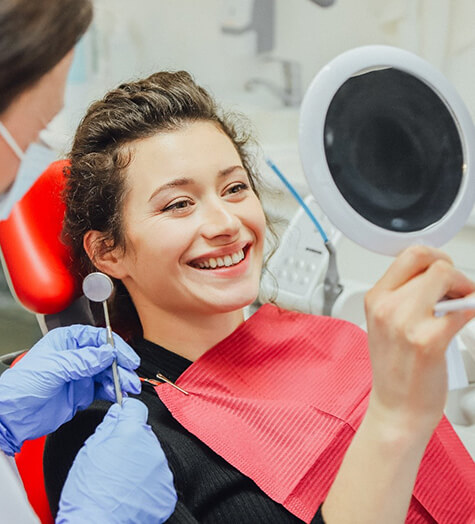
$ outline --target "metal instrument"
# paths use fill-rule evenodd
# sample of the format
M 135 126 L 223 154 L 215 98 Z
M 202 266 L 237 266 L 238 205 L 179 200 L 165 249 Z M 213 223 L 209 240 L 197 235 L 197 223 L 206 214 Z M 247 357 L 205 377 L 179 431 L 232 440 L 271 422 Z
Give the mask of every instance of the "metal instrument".
M 93 272 L 86 276 L 83 281 L 82 287 L 84 295 L 90 300 L 94 302 L 102 302 L 107 332 L 107 342 L 113 347 L 115 347 L 109 316 L 107 301 L 110 297 L 113 291 L 114 287 L 112 280 L 106 274 L 99 272 Z M 122 394 L 116 359 L 112 363 L 112 372 L 116 398 L 116 402 L 122 405 L 123 396 Z

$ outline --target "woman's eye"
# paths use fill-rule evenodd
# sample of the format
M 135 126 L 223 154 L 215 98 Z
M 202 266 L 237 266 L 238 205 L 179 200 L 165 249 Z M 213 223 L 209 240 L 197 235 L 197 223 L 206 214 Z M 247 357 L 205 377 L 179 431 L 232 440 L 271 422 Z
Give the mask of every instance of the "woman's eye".
M 176 210 L 178 211 L 185 210 L 191 206 L 192 202 L 189 200 L 180 200 L 172 203 L 163 208 L 161 211 L 165 212 L 166 211 L 172 211 Z
M 227 191 L 228 194 L 236 194 L 241 192 L 247 190 L 249 186 L 247 184 L 243 183 L 237 183 L 230 187 Z

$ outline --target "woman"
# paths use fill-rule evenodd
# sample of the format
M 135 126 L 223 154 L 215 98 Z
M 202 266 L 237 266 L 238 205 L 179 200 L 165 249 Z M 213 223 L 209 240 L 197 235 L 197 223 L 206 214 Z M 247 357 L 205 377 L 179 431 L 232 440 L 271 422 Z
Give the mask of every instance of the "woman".
M 404 522 L 407 511 L 413 521 L 432 522 L 431 509 L 424 508 L 425 494 L 411 501 L 416 476 L 425 450 L 443 414 L 447 388 L 444 351 L 452 337 L 475 313 L 460 312 L 435 319 L 431 309 L 442 296 L 460 297 L 475 292 L 475 284 L 458 272 L 444 253 L 428 248 L 413 248 L 403 253 L 368 295 L 366 302 L 370 353 L 374 377 L 371 384 L 365 335 L 352 325 L 333 319 L 283 312 L 268 304 L 244 322 L 244 309 L 257 297 L 265 237 L 265 218 L 258 196 L 258 179 L 246 151 L 248 137 L 230 116 L 222 115 L 207 92 L 195 84 L 186 72 L 156 74 L 144 80 L 122 85 L 91 106 L 77 132 L 71 153 L 66 194 L 65 236 L 72 249 L 81 276 L 96 268 L 115 278 L 114 328 L 129 340 L 142 359 L 138 373 L 151 380 L 159 372 L 182 387 L 188 396 L 168 385 L 144 390 L 140 397 L 149 407 L 151 424 L 162 445 L 174 476 L 179 501 L 169 522 L 323 522 Z M 45 454 L 46 483 L 53 507 L 57 503 L 65 475 L 77 448 L 101 419 L 106 406 L 96 405 L 49 438 Z M 250 358 L 252 379 L 241 390 L 243 361 Z M 459 484 L 471 506 L 462 516 L 473 515 L 473 486 Z M 299 453 L 278 476 L 279 466 L 299 445 Z M 324 433 L 332 453 L 315 449 Z M 288 374 L 261 376 L 261 369 L 282 372 L 280 357 Z M 237 445 L 241 431 L 263 435 L 262 439 L 245 438 Z M 326 376 L 340 378 L 346 372 L 344 385 L 324 381 Z M 304 405 L 294 392 L 308 386 Z M 206 396 L 209 409 L 192 411 Z M 326 434 L 325 419 L 339 435 Z M 469 471 L 474 463 L 462 453 Z M 329 392 L 324 409 L 318 403 Z M 314 416 L 316 425 L 304 423 Z M 244 392 L 235 403 L 237 390 Z M 284 418 L 295 415 L 292 424 Z M 280 460 L 270 464 L 278 452 Z M 230 423 L 220 424 L 220 416 Z

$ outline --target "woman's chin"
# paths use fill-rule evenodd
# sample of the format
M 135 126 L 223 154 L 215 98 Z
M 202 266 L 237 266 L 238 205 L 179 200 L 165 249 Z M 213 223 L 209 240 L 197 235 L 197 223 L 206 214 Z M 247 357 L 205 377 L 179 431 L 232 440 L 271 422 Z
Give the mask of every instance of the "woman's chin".
M 212 309 L 216 312 L 223 313 L 227 313 L 235 311 L 239 311 L 250 305 L 256 301 L 258 294 L 257 292 L 253 292 L 246 294 L 242 294 L 235 296 L 228 294 L 227 296 L 216 298 L 212 305 L 210 303 L 210 309 Z

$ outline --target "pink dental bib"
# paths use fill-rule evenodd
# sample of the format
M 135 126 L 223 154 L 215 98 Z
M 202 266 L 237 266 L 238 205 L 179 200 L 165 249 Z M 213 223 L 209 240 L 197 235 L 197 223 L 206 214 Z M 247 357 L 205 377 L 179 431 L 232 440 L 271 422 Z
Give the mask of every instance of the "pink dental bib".
M 265 305 L 228 337 L 208 351 L 179 377 L 177 384 L 188 392 L 188 397 L 168 384 L 156 387 L 157 394 L 180 424 L 233 466 L 250 478 L 269 496 L 305 522 L 310 522 L 328 492 L 348 446 L 366 411 L 371 383 L 371 367 L 368 353 L 366 333 L 354 325 L 340 320 L 285 311 L 271 305 Z M 408 517 L 408 522 L 475 523 L 475 465 L 445 417 L 439 425 L 428 446 L 420 468 Z

